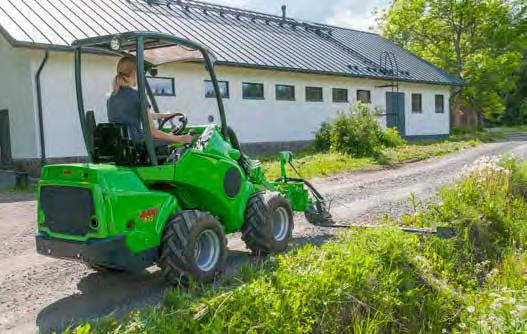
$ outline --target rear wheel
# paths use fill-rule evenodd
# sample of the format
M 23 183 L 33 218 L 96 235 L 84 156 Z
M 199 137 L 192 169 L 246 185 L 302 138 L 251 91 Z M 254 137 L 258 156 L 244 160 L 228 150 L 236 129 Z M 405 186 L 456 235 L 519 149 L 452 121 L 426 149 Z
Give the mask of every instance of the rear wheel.
M 249 201 L 246 211 L 245 223 L 242 232 L 242 237 L 248 248 L 252 250 L 256 255 L 263 255 L 285 251 L 291 238 L 294 225 L 292 208 L 288 200 L 279 193 L 275 192 L 268 192 L 254 195 Z
M 173 284 L 187 284 L 191 278 L 201 282 L 211 282 L 223 268 L 227 252 L 226 240 L 223 227 L 212 215 L 203 212 L 192 210 L 194 211 L 184 211 L 178 214 L 167 223 L 161 245 L 161 254 L 158 263 L 166 280 Z

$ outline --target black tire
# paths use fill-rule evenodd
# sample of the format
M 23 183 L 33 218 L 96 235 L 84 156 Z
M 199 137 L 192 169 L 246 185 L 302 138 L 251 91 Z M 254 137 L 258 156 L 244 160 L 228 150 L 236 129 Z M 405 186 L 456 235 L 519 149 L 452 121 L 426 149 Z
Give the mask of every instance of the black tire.
M 191 211 L 182 211 L 172 218 L 166 225 L 161 244 L 161 253 L 158 263 L 166 280 L 172 284 L 188 284 L 191 279 L 201 282 L 212 282 L 221 271 L 225 263 L 227 252 L 227 241 L 224 233 L 224 229 L 217 219 L 208 213 L 193 210 Z M 200 265 L 201 254 L 197 249 L 201 249 L 199 245 L 204 240 L 215 245 L 210 248 L 216 249 L 214 255 L 205 253 L 204 257 L 209 256 L 214 259 L 204 264 Z
M 279 193 L 275 192 L 267 192 L 265 193 L 259 193 L 251 197 L 246 210 L 244 226 L 242 230 L 242 239 L 250 250 L 256 255 L 266 255 L 281 252 L 286 250 L 291 239 L 294 226 L 293 216 L 293 212 L 289 201 Z

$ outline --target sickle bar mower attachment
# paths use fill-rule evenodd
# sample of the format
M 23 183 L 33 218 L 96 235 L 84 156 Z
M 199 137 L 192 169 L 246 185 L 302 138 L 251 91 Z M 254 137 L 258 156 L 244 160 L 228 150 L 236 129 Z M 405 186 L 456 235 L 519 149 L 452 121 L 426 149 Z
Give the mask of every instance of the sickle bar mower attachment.
M 272 182 L 272 186 L 286 196 L 290 201 L 294 210 L 302 212 L 303 211 L 308 222 L 317 226 L 333 226 L 334 222 L 330 213 L 330 205 L 319 191 L 308 181 L 303 178 L 293 163 L 293 152 L 285 151 L 280 153 L 280 157 L 281 177 Z M 287 168 L 288 164 L 299 177 L 287 177 Z

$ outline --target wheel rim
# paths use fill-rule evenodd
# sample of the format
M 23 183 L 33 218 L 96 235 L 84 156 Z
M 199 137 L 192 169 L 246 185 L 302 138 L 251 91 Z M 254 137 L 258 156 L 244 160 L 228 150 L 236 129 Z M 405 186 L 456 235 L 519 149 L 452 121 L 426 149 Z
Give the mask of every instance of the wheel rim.
M 196 243 L 195 248 L 195 261 L 198 268 L 203 271 L 209 271 L 213 269 L 216 265 L 219 259 L 221 251 L 220 243 L 220 239 L 214 231 L 210 230 L 204 230 L 199 236 Z
M 287 211 L 284 207 L 278 207 L 273 214 L 273 233 L 275 240 L 279 241 L 283 241 L 286 237 L 288 233 L 289 227 L 289 215 Z

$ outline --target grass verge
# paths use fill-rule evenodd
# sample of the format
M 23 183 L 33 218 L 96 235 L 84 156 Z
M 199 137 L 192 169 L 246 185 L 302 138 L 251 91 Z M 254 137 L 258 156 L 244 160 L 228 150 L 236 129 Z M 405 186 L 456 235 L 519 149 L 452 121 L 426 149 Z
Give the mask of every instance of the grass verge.
M 296 162 L 303 177 L 307 178 L 331 176 L 338 173 L 371 168 L 380 166 L 419 161 L 434 157 L 445 155 L 460 151 L 469 148 L 474 147 L 483 142 L 489 142 L 499 137 L 499 134 L 484 133 L 453 135 L 449 139 L 440 141 L 426 141 L 414 142 L 395 148 L 386 148 L 378 156 L 369 158 L 357 158 L 341 153 L 319 153 L 312 150 L 299 151 L 295 153 Z M 280 168 L 277 155 L 271 156 L 261 156 L 256 158 L 262 161 L 267 175 L 270 179 L 274 179 L 280 176 Z
M 163 304 L 130 314 L 122 320 L 108 318 L 84 325 L 66 332 L 83 333 L 320 333 L 328 332 L 379 333 L 399 332 L 416 333 L 523 333 L 527 331 L 527 253 L 524 248 L 527 240 L 527 167 L 511 159 L 500 160 L 484 159 L 464 171 L 456 183 L 441 190 L 432 204 L 424 205 L 402 219 L 403 223 L 418 226 L 448 225 L 456 229 L 457 235 L 450 239 L 404 234 L 396 228 L 351 231 L 341 235 L 333 242 L 317 247 L 310 245 L 261 262 L 257 266 L 249 265 L 242 267 L 237 275 L 218 286 L 193 285 L 188 289 L 179 288 L 169 292 Z

